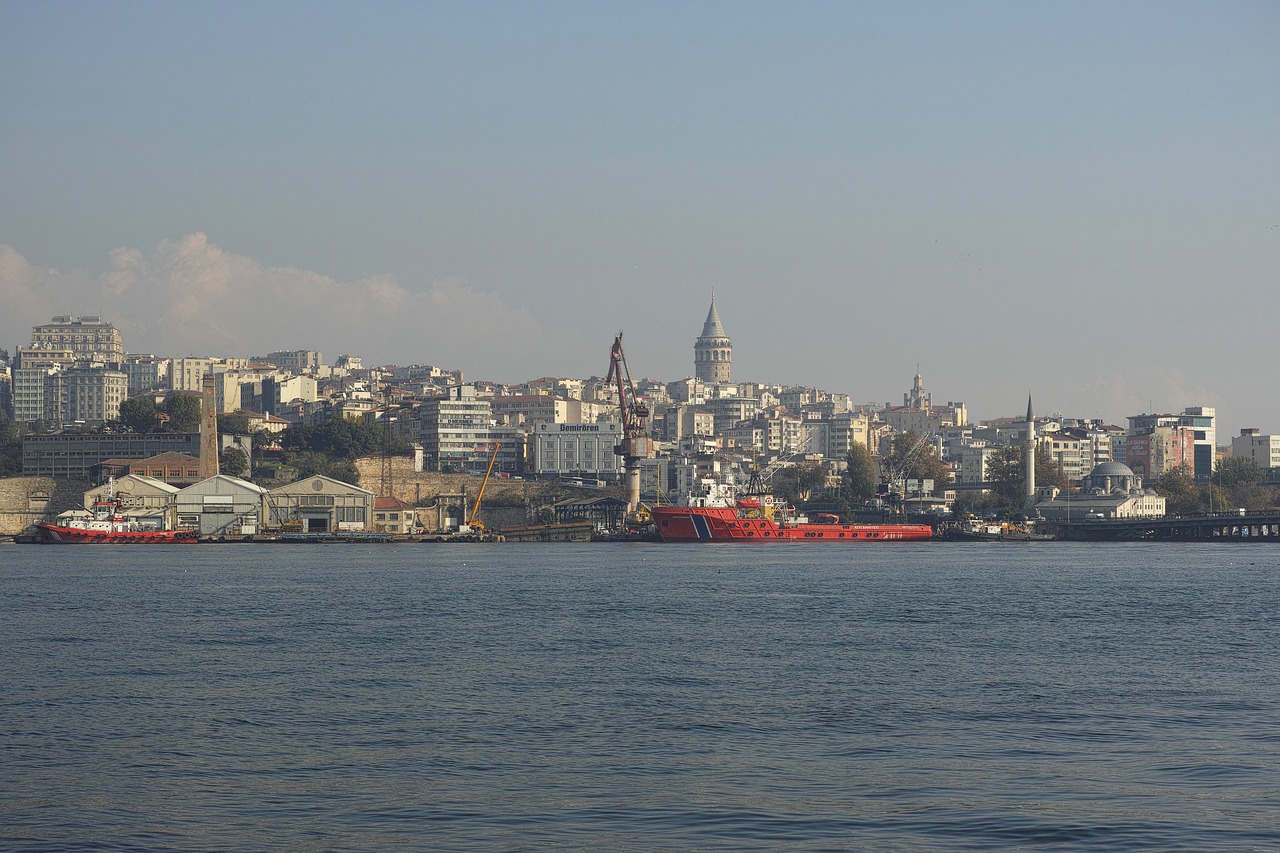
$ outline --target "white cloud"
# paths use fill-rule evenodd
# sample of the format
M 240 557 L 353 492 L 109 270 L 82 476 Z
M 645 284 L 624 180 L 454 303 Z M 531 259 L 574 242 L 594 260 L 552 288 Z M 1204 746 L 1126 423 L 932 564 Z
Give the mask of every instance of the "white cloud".
M 30 327 L 59 314 L 100 314 L 121 329 L 128 351 L 171 355 L 254 355 L 277 349 L 320 349 L 329 361 L 341 353 L 361 354 L 370 363 L 428 363 L 465 369 L 469 374 L 517 381 L 564 361 L 569 336 L 542 329 L 527 309 L 509 307 L 499 294 L 477 290 L 461 279 L 449 278 L 414 287 L 382 275 L 348 282 L 297 267 L 273 267 L 225 250 L 197 233 L 159 243 L 154 249 L 118 248 L 109 254 L 107 271 L 97 275 L 35 267 L 12 247 L 0 245 L 0 296 L 4 307 L 0 327 L 10 340 L 27 341 Z

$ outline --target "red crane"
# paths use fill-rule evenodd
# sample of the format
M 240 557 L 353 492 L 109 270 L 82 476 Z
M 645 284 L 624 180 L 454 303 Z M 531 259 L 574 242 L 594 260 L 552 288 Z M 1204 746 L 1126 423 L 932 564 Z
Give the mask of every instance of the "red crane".
M 638 509 L 640 501 L 640 459 L 653 457 L 653 441 L 649 434 L 647 421 L 650 413 L 647 404 L 637 397 L 622 343 L 622 332 L 618 332 L 612 347 L 610 363 L 606 381 L 616 380 L 621 415 L 623 438 L 621 444 L 615 447 L 615 453 L 622 456 L 628 484 L 628 514 L 633 513 Z

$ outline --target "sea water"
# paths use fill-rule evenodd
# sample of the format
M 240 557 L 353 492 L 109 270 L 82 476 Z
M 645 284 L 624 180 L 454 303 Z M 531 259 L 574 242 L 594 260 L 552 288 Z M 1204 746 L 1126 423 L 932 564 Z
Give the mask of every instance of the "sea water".
M 1280 547 L 1224 544 L 902 543 L 848 547 L 784 542 L 776 545 L 529 544 L 109 546 L 0 547 L 0 848 L 8 850 L 1108 850 L 1280 850 Z

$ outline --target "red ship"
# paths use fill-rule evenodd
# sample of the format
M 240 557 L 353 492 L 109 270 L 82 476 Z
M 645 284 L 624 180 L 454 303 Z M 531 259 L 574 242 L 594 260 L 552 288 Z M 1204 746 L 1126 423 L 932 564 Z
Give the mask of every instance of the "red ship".
M 814 520 L 796 512 L 788 505 L 767 494 L 751 494 L 734 500 L 719 491 L 701 496 L 691 496 L 680 506 L 658 506 L 651 509 L 654 525 L 662 542 L 751 542 L 810 541 L 859 543 L 933 539 L 933 527 L 923 524 L 880 524 L 842 523 L 835 515 L 815 514 Z
M 170 530 L 148 527 L 128 518 L 125 513 L 122 499 L 109 489 L 106 496 L 96 501 L 92 512 L 64 513 L 54 522 L 39 522 L 35 525 L 42 542 L 65 544 L 93 543 L 98 544 L 189 544 L 198 542 L 198 530 Z

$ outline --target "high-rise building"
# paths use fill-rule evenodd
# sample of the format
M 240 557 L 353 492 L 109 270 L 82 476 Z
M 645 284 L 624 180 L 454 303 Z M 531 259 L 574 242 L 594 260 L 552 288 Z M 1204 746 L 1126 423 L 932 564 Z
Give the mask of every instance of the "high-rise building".
M 120 331 L 96 316 L 80 317 L 65 315 L 54 317 L 50 323 L 33 327 L 31 345 L 18 347 L 13 379 L 13 407 L 15 420 L 28 423 L 43 422 L 53 425 L 78 421 L 99 422 L 118 418 L 119 404 L 124 400 L 127 381 L 121 369 L 124 359 L 124 348 Z
M 1129 417 L 1129 436 L 1150 435 L 1157 427 L 1182 427 L 1193 431 L 1194 478 L 1207 482 L 1212 476 L 1216 452 L 1216 411 L 1213 407 L 1185 407 L 1183 414 L 1146 414 Z M 1149 471 L 1145 476 L 1149 479 L 1155 479 Z
M 296 351 L 276 351 L 264 356 L 253 356 L 251 361 L 270 364 L 283 370 L 298 374 L 316 373 L 323 365 L 322 355 L 319 351 L 300 350 Z
M 123 371 L 93 366 L 82 365 L 66 369 L 55 375 L 60 377 L 62 386 L 60 420 L 66 422 L 102 423 L 119 419 L 120 404 L 127 398 L 128 379 Z
M 717 310 L 713 293 L 709 311 L 701 335 L 695 343 L 695 377 L 706 382 L 717 383 L 729 383 L 731 373 L 732 345 L 722 326 Z
M 475 387 L 468 385 L 450 387 L 447 397 L 430 399 L 423 402 L 420 423 L 425 469 L 435 471 L 456 471 L 479 470 L 482 474 L 489 461 L 485 450 L 491 440 L 491 409 L 489 400 L 477 397 Z
M 71 352 L 73 361 L 95 361 L 117 366 L 124 361 L 125 351 L 120 331 L 97 316 L 74 316 L 64 315 L 54 317 L 50 323 L 33 327 L 32 344 L 41 348 L 67 350 Z

